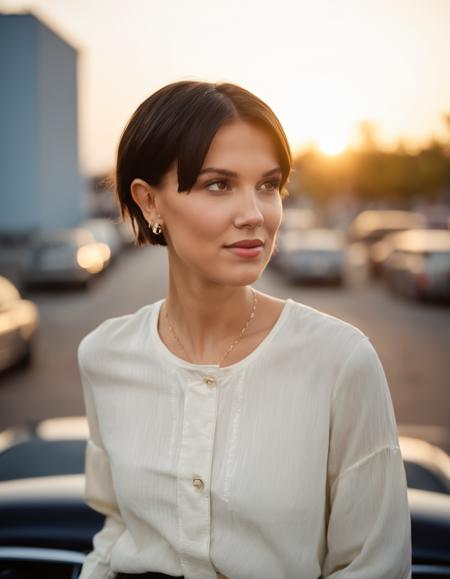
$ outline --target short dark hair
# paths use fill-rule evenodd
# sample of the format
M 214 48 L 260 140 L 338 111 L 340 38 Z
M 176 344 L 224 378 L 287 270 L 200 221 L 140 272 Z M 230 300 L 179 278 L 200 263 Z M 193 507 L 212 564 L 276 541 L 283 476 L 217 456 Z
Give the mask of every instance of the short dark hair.
M 265 129 L 274 142 L 282 172 L 281 193 L 283 197 L 287 194 L 286 186 L 292 166 L 292 157 L 287 138 L 279 120 L 267 104 L 246 89 L 231 83 L 212 83 L 187 80 L 172 83 L 161 88 L 141 103 L 128 122 L 119 141 L 115 173 L 115 187 L 116 201 L 123 221 L 128 217 L 131 221 L 137 245 L 155 244 L 168 245 L 162 233 L 155 236 L 131 194 L 131 182 L 138 177 L 152 186 L 157 187 L 174 162 L 177 162 L 179 192 L 189 191 L 194 186 L 211 143 L 217 131 L 225 122 L 240 119 Z

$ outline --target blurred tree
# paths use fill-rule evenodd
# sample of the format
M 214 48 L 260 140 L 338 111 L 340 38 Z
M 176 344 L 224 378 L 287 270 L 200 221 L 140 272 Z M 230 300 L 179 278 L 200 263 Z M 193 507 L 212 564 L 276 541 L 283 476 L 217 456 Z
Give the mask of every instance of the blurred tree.
M 396 151 L 391 152 L 380 150 L 375 125 L 366 121 L 360 124 L 360 147 L 335 157 L 322 155 L 316 148 L 311 147 L 294 158 L 294 166 L 298 174 L 298 182 L 302 185 L 293 193 L 309 192 L 320 206 L 325 206 L 343 193 L 350 193 L 357 199 L 366 203 L 380 202 L 401 208 L 410 208 L 421 198 L 432 201 L 444 190 L 450 188 L 450 113 L 443 116 L 447 135 L 444 142 L 433 139 L 419 151 L 415 153 L 408 152 L 404 142 L 400 141 Z
M 420 151 L 417 157 L 415 167 L 416 193 L 428 198 L 434 199 L 440 190 L 449 185 L 450 167 L 450 154 L 449 148 L 434 139 L 427 148 Z M 446 154 L 446 147 L 448 152 Z
M 368 120 L 360 122 L 358 126 L 360 146 L 361 149 L 367 151 L 375 151 L 379 149 L 377 131 L 376 125 Z

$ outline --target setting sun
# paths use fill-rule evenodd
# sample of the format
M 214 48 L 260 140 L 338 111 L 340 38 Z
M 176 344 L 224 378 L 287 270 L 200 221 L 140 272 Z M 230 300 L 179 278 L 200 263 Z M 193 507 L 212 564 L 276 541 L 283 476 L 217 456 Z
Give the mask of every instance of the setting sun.
M 326 155 L 338 155 L 354 142 L 356 129 L 364 115 L 357 91 L 351 89 L 334 73 L 320 75 L 316 74 L 312 76 L 306 90 L 302 86 L 302 80 L 292 78 L 289 82 L 289 89 L 275 106 L 285 124 L 294 149 L 303 148 L 306 142 L 312 144 Z M 269 95 L 269 100 L 276 101 L 276 95 Z
M 322 153 L 331 156 L 335 156 L 340 154 L 344 152 L 347 147 L 348 143 L 339 137 L 331 134 L 323 139 L 318 140 L 317 144 Z

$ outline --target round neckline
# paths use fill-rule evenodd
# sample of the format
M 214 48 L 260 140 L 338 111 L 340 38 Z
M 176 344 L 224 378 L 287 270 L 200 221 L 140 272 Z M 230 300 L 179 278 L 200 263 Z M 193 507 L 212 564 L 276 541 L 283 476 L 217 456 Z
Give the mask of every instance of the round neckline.
M 224 366 L 220 366 L 217 364 L 197 364 L 189 362 L 179 357 L 172 352 L 161 339 L 158 330 L 158 323 L 159 315 L 164 298 L 150 306 L 150 332 L 153 343 L 158 349 L 160 354 L 173 364 L 183 368 L 198 371 L 206 370 L 211 371 L 229 372 L 243 367 L 255 359 L 265 348 L 272 340 L 281 328 L 288 317 L 288 311 L 294 303 L 291 298 L 287 298 L 281 311 L 273 326 L 261 342 L 246 356 L 240 360 L 230 365 Z

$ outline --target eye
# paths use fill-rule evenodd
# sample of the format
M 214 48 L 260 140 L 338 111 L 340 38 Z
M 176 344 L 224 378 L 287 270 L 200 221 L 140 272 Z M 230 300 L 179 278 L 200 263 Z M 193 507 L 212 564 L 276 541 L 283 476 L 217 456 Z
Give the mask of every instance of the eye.
M 279 189 L 281 183 L 279 180 L 275 180 L 273 181 L 266 181 L 263 185 L 269 184 L 271 186 L 268 188 L 265 189 L 269 191 L 274 191 Z
M 210 187 L 214 185 L 223 185 L 228 186 L 228 184 L 226 181 L 222 180 L 214 180 L 214 181 L 207 182 L 205 186 L 208 190 L 215 191 L 224 191 L 228 190 L 226 188 L 222 188 L 220 187 L 216 189 L 211 189 Z

